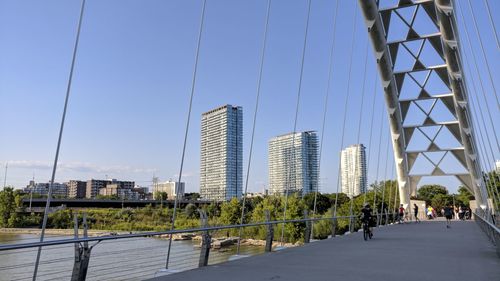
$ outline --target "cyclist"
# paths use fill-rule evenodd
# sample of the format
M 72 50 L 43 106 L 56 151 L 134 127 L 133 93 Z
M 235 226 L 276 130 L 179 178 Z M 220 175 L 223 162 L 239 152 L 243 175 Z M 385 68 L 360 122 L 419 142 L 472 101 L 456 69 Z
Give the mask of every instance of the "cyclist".
M 370 208 L 370 204 L 366 203 L 363 206 L 362 210 L 361 208 L 361 222 L 364 223 L 362 224 L 367 223 L 369 231 L 370 238 L 373 236 L 371 224 L 372 216 L 372 209 Z

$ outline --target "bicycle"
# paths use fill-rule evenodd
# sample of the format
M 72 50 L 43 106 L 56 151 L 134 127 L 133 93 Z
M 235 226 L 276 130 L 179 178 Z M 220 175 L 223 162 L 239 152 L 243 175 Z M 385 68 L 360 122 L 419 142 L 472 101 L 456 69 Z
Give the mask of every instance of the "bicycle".
M 363 236 L 365 241 L 369 239 L 372 239 L 373 235 L 372 231 L 370 229 L 369 224 L 369 220 L 364 220 L 363 223 Z

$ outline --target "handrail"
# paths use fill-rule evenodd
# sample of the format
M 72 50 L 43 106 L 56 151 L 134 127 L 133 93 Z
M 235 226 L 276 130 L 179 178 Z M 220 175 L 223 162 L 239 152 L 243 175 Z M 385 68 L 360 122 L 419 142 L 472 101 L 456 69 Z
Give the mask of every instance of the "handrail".
M 478 212 L 473 211 L 472 213 L 476 216 L 474 217 L 478 217 L 485 223 L 499 234 L 500 234 L 500 228 L 499 228 L 495 225 L 487 220 L 477 213 Z
M 473 211 L 472 213 L 474 214 L 475 218 L 479 218 L 479 219 L 475 221 L 479 224 L 478 225 L 488 237 L 489 239 L 496 248 L 496 252 L 498 257 L 500 258 L 500 230 L 496 225 L 492 223 L 482 216 L 477 213 L 477 212 Z
M 323 218 L 313 218 L 284 220 L 251 223 L 240 225 L 241 224 L 204 227 L 187 229 L 178 229 L 162 231 L 133 233 L 129 234 L 115 235 L 109 235 L 103 236 L 72 239 L 63 239 L 39 242 L 9 244 L 0 246 L 0 252 L 4 251 L 49 246 L 53 246 L 67 244 L 87 242 L 99 242 L 103 241 L 145 237 L 154 236 L 197 232 L 233 229 L 243 227 L 250 227 L 272 225 L 286 223 L 313 222 L 318 221 L 355 218 L 360 216 L 358 215 L 353 215 L 351 216 L 342 216 Z M 374 214 L 373 216 L 382 216 L 394 215 L 395 213 L 383 213 Z
M 165 231 L 146 232 L 118 235 L 111 235 L 73 239 L 63 239 L 40 242 L 24 243 L 12 244 L 0 246 L 0 252 L 2 251 L 22 249 L 28 248 L 59 245 L 76 243 L 115 240 L 131 238 L 138 238 L 143 237 L 176 234 L 195 232 L 212 231 L 216 230 L 233 229 L 241 227 L 251 227 L 287 223 L 308 222 L 339 219 L 344 219 L 358 217 L 356 214 L 352 216 L 341 216 L 325 218 L 317 218 L 297 219 L 262 222 L 244 224 L 216 226 L 186 229 L 177 229 Z

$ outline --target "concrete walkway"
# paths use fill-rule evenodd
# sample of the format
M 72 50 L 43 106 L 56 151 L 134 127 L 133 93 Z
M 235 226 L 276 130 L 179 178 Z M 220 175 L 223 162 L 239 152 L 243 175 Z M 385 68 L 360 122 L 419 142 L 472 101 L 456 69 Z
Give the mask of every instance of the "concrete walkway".
M 304 246 L 246 258 L 234 261 L 192 270 L 172 275 L 155 278 L 156 281 L 188 281 L 192 280 L 213 281 L 249 281 L 272 280 L 302 281 L 323 280 L 359 281 L 374 280 L 394 281 L 398 280 L 433 281 L 458 281 L 462 280 L 489 281 L 500 280 L 500 260 L 496 255 L 495 249 L 474 221 L 458 222 L 454 221 L 451 228 L 447 229 L 443 220 L 416 224 L 393 225 L 374 230 L 374 240 L 364 241 L 361 232 L 332 239 L 314 242 Z

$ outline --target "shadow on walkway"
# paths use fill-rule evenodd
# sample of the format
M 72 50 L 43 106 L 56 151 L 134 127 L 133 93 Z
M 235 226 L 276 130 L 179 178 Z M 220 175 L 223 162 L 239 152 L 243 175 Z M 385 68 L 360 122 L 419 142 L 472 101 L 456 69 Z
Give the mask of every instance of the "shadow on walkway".
M 459 281 L 463 280 L 486 281 L 500 280 L 500 260 L 496 255 L 495 249 L 474 221 L 453 221 L 451 228 L 447 229 L 444 221 L 426 221 L 418 224 L 391 225 L 374 230 L 374 240 L 364 241 L 360 233 L 314 242 L 301 247 L 250 257 L 234 261 L 192 270 L 168 276 L 159 277 L 151 280 L 160 281 L 192 281 L 196 280 L 209 281 L 245 281 L 278 280 L 303 281 L 322 280 L 362 281 L 371 280 L 398 281 L 402 280 L 429 281 Z

